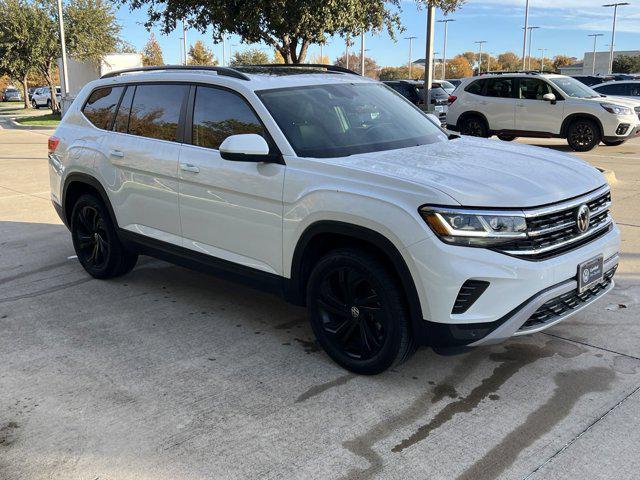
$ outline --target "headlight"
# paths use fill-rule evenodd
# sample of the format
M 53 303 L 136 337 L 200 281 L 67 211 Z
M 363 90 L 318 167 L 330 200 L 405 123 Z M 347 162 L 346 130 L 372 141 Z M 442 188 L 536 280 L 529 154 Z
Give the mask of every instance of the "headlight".
M 632 112 L 631 108 L 617 105 L 608 103 L 601 103 L 601 105 L 604 109 L 610 113 L 617 115 L 630 115 L 633 113 Z
M 526 220 L 523 214 L 485 211 L 474 212 L 468 209 L 460 209 L 441 207 L 433 207 L 425 206 L 420 209 L 420 213 L 430 227 L 439 238 L 447 243 L 468 246 L 480 246 L 484 247 L 493 246 L 515 239 L 526 237 Z

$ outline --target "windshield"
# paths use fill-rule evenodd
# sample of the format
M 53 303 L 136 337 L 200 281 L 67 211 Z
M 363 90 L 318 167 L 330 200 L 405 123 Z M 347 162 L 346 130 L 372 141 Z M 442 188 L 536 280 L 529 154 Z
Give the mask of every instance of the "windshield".
M 257 94 L 273 117 L 298 156 L 305 157 L 340 157 L 354 154 L 403 148 L 432 143 L 445 138 L 445 134 L 420 111 L 383 84 L 367 84 L 338 84 L 297 87 L 262 91 Z
M 552 77 L 548 79 L 570 97 L 581 98 L 597 98 L 601 96 L 600 94 L 581 82 L 571 77 Z

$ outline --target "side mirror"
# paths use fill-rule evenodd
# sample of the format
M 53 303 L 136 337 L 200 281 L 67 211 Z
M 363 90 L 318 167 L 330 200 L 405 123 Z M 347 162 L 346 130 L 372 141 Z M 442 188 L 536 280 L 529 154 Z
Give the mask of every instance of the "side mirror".
M 547 101 L 551 103 L 551 104 L 555 104 L 556 102 L 556 96 L 552 93 L 546 93 L 548 94 L 544 94 L 542 98 L 543 101 Z
M 269 155 L 269 146 L 264 138 L 257 134 L 239 134 L 233 135 L 226 138 L 219 147 L 219 151 L 222 158 L 226 160 L 246 162 L 273 162 L 275 156 Z

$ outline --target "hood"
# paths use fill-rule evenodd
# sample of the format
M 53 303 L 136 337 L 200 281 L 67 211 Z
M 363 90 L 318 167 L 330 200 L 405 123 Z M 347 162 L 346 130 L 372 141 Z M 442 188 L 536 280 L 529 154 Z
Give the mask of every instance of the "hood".
M 640 106 L 640 100 L 637 100 L 631 97 L 625 97 L 608 95 L 600 99 L 608 102 L 618 104 L 622 106 L 627 106 L 632 108 Z
M 606 180 L 597 169 L 576 157 L 549 149 L 493 140 L 470 137 L 462 137 L 457 139 L 440 141 L 431 144 L 395 150 L 376 152 L 323 160 L 350 168 L 405 180 L 414 184 L 420 184 L 442 191 L 464 206 L 493 207 L 515 207 L 520 208 L 536 206 L 557 202 L 584 194 L 605 184 Z

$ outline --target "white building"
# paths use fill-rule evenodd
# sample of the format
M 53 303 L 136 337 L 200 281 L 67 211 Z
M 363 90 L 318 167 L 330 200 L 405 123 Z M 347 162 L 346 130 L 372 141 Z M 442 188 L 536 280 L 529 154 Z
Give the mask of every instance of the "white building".
M 570 65 L 560 68 L 560 73 L 568 75 L 591 75 L 594 69 L 594 56 L 592 51 L 585 53 L 583 62 Z M 601 51 L 595 53 L 595 74 L 605 75 L 608 74 L 609 60 L 610 51 Z M 614 59 L 620 55 L 633 56 L 631 57 L 640 56 L 640 50 L 635 50 L 631 51 L 614 51 Z

